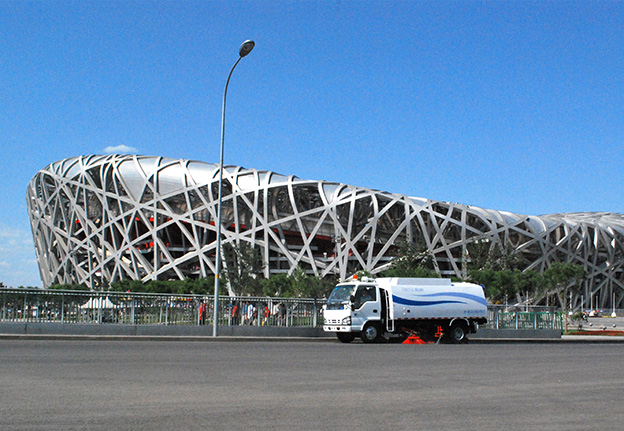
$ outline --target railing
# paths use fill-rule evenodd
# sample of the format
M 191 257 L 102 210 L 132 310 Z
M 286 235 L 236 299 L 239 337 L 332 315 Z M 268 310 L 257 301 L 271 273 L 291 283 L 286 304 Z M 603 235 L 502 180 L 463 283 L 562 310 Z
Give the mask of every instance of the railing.
M 563 327 L 563 315 L 553 307 L 527 306 L 518 306 L 488 305 L 488 322 L 485 327 L 491 329 L 554 329 L 561 330 Z
M 213 295 L 189 295 L 51 290 L 0 288 L 0 321 L 112 324 L 153 325 L 213 325 Z M 323 321 L 322 308 L 324 301 L 304 298 L 237 297 L 221 296 L 219 300 L 219 326 L 251 325 L 262 326 L 313 327 L 321 326 Z M 563 329 L 562 314 L 552 307 L 488 305 L 488 323 L 483 327 L 494 329 Z
M 0 321 L 29 322 L 86 323 L 110 323 L 146 325 L 213 325 L 213 295 L 146 294 L 142 293 L 97 292 L 3 288 L 0 291 Z M 218 324 L 222 326 L 243 325 L 266 326 L 315 327 L 324 322 L 321 315 L 323 300 L 297 298 L 238 297 L 220 296 L 219 303 Z

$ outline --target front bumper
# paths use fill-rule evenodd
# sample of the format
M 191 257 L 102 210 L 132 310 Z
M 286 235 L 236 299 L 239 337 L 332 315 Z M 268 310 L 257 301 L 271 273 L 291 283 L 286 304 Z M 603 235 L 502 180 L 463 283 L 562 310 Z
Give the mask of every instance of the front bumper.
M 337 325 L 324 325 L 322 329 L 326 332 L 352 332 L 352 328 L 351 326 Z

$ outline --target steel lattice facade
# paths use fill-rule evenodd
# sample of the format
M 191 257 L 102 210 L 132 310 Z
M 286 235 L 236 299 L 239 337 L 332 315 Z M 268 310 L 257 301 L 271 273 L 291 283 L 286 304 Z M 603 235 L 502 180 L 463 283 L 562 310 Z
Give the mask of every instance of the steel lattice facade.
M 343 279 L 361 269 L 376 273 L 387 268 L 395 248 L 403 242 L 424 242 L 435 257 L 438 273 L 461 277 L 465 274 L 466 244 L 477 239 L 512 247 L 529 262 L 528 268 L 544 271 L 553 262 L 571 262 L 583 265 L 589 274 L 585 289 L 585 295 L 598 296 L 601 306 L 607 306 L 615 293 L 619 307 L 624 299 L 624 215 L 609 213 L 581 213 L 528 216 L 383 192 L 365 188 L 323 181 L 310 181 L 265 171 L 228 166 L 224 170 L 223 243 L 248 243 L 260 250 L 267 264 L 265 274 L 294 271 L 297 266 L 316 276 L 334 275 Z M 96 288 L 121 279 L 149 280 L 182 279 L 189 277 L 205 277 L 214 274 L 219 166 L 195 161 L 131 155 L 91 155 L 67 159 L 54 163 L 37 173 L 28 185 L 27 202 L 37 256 L 44 287 L 59 283 L 85 283 Z

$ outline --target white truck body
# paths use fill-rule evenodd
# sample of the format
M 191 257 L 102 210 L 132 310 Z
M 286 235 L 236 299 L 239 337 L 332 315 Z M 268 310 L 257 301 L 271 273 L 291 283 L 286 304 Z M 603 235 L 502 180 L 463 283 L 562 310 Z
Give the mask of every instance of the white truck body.
M 338 284 L 328 299 L 324 313 L 324 331 L 336 333 L 341 342 L 350 342 L 358 335 L 366 342 L 378 341 L 383 338 L 400 340 L 405 338 L 411 333 L 416 333 L 423 339 L 433 340 L 440 337 L 451 342 L 465 342 L 467 334 L 476 332 L 477 325 L 487 322 L 487 303 L 481 286 L 475 284 L 462 282 L 454 283 L 449 279 L 421 278 L 386 278 L 370 279 L 364 278 Z

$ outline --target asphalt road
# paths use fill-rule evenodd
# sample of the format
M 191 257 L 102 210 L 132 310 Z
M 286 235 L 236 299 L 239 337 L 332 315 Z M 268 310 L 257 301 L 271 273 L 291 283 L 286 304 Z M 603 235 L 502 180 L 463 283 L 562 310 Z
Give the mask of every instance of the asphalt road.
M 57 430 L 80 429 L 107 430 L 135 429 L 146 430 L 444 430 L 559 430 L 622 429 L 624 425 L 623 395 L 624 391 L 624 346 L 596 344 L 384 345 L 344 344 L 329 342 L 201 342 L 0 340 L 0 430 Z

